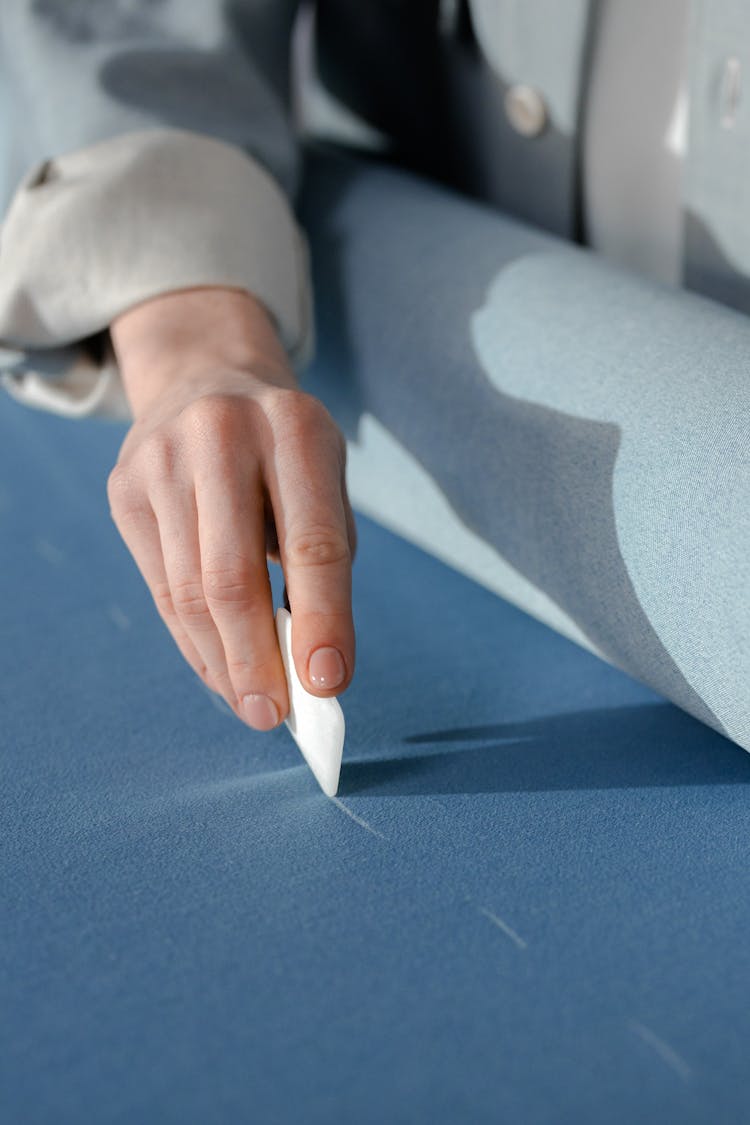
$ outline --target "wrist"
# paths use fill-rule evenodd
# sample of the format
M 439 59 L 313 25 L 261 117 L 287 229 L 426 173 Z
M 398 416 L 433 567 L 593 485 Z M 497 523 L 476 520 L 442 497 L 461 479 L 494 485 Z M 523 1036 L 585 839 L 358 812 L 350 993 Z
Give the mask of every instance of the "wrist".
M 202 287 L 163 293 L 122 313 L 110 325 L 111 338 L 126 393 L 136 418 L 163 394 L 192 380 L 200 380 L 219 370 L 244 371 L 273 385 L 297 389 L 298 385 L 271 317 L 262 303 L 244 290 L 216 287 Z

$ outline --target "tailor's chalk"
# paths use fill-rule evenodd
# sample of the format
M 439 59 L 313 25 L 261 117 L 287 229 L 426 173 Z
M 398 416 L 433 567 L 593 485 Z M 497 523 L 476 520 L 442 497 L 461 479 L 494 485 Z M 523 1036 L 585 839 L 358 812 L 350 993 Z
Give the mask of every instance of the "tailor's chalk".
M 335 796 L 338 788 L 345 732 L 345 723 L 342 710 L 336 698 L 320 698 L 309 693 L 302 684 L 296 672 L 292 655 L 292 616 L 287 609 L 280 607 L 276 613 L 276 629 L 287 679 L 290 708 L 285 723 L 323 791 L 330 797 Z

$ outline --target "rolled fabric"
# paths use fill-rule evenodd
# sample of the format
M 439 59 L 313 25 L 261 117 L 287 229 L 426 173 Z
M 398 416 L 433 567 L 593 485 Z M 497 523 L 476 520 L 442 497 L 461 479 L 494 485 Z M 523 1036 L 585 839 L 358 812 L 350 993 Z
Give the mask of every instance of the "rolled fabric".
M 318 352 L 305 386 L 322 397 L 346 431 L 349 445 L 349 487 L 356 507 L 434 553 L 750 750 L 750 319 L 717 302 L 640 278 L 610 264 L 593 252 L 549 236 L 401 170 L 312 145 L 301 213 L 310 241 L 316 299 Z

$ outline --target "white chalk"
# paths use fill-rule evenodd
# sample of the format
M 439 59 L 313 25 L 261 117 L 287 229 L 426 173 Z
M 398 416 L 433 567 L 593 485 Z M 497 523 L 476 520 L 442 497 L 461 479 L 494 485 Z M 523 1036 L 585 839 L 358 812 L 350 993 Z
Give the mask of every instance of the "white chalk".
M 292 655 L 292 618 L 288 610 L 279 607 L 276 614 L 276 628 L 287 679 L 290 707 L 285 723 L 323 791 L 330 797 L 335 797 L 338 787 L 345 732 L 345 723 L 342 710 L 336 698 L 319 698 L 309 693 L 303 686 L 296 672 Z

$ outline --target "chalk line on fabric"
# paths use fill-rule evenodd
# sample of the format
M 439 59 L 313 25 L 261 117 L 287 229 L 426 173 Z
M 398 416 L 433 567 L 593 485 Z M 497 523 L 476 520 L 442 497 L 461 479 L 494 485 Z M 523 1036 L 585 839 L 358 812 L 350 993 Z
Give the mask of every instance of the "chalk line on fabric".
M 331 802 L 338 806 L 348 817 L 361 827 L 373 835 L 385 841 L 384 836 L 370 825 L 363 819 L 358 816 L 350 809 L 346 806 L 340 798 L 334 796 L 329 798 Z
M 687 1082 L 691 1076 L 691 1069 L 688 1064 L 673 1048 L 650 1029 L 638 1021 L 630 1019 L 629 1024 L 630 1028 L 649 1046 L 659 1055 L 662 1059 L 683 1081 Z
M 113 604 L 108 607 L 107 613 L 110 619 L 117 627 L 123 631 L 128 631 L 131 627 L 131 621 L 119 606 Z
M 61 550 L 44 538 L 38 537 L 35 541 L 35 550 L 38 555 L 54 566 L 60 566 L 65 559 L 65 555 Z
M 514 930 L 496 914 L 483 907 L 478 907 L 478 911 L 509 937 L 519 949 L 527 949 L 527 942 Z

